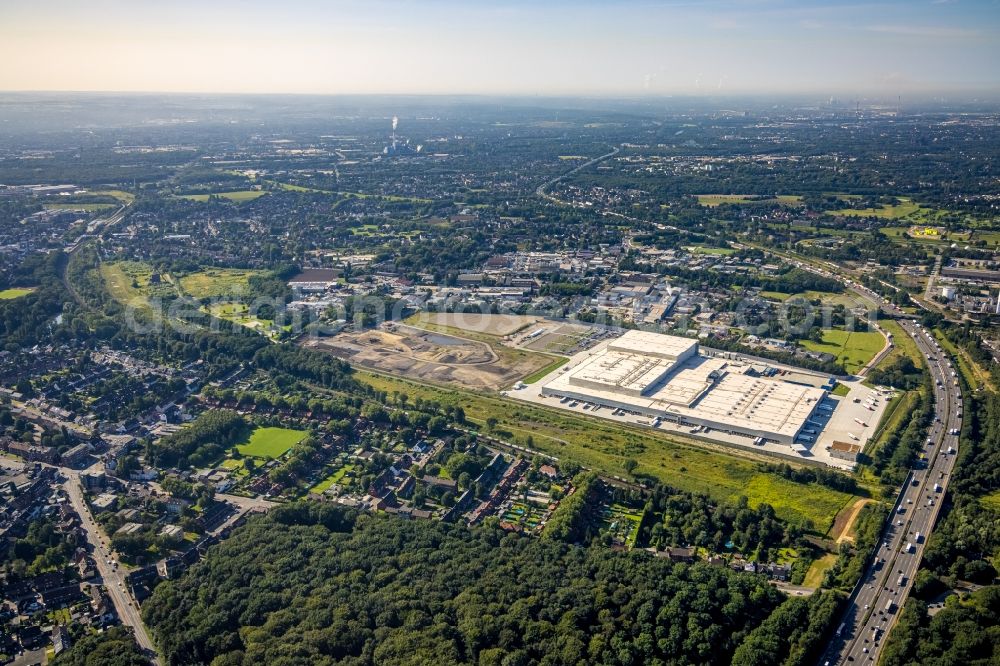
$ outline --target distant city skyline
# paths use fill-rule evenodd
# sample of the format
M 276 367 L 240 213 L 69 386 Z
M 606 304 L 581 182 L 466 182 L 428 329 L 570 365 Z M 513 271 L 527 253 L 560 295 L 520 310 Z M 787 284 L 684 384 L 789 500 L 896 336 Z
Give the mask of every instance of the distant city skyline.
M 878 2 L 759 0 L 627 0 L 615 3 L 569 0 L 493 2 L 482 0 L 332 0 L 157 2 L 114 0 L 4 0 L 0 13 L 0 91 L 148 91 L 210 93 L 619 95 L 801 93 L 883 96 L 922 93 L 992 94 L 1000 91 L 1000 5 L 997 1 L 893 0 Z

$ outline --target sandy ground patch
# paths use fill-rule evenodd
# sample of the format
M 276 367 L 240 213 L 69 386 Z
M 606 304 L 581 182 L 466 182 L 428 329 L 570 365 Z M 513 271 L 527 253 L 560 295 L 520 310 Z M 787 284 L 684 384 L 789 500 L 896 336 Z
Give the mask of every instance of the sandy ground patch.
M 498 390 L 537 370 L 552 360 L 547 357 L 523 353 L 519 356 L 509 350 L 500 355 L 484 342 L 398 324 L 391 324 L 382 329 L 343 333 L 331 338 L 309 341 L 308 346 L 328 352 L 354 365 L 411 379 L 442 384 L 453 384 L 465 388 Z
M 838 544 L 844 541 L 854 542 L 855 534 L 854 526 L 858 516 L 862 508 L 874 500 L 861 498 L 857 500 L 852 506 L 846 508 L 838 514 L 831 529 L 831 536 Z
M 500 314 L 456 313 L 424 313 L 419 316 L 421 320 L 435 325 L 452 327 L 457 329 L 501 337 L 510 335 L 539 321 L 538 317 L 531 316 Z

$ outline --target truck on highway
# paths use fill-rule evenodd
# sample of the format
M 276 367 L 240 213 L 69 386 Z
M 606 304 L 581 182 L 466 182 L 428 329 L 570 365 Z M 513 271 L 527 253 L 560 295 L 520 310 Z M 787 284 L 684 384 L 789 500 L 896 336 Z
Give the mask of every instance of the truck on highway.
M 935 483 L 934 486 L 934 492 L 938 492 L 937 493 L 941 492 L 942 488 L 939 484 Z
M 896 607 L 895 603 L 892 599 L 888 599 L 886 603 L 884 609 L 886 613 L 893 613 Z
M 923 540 L 923 535 L 918 530 L 915 535 L 915 542 L 920 544 Z
M 902 587 L 905 583 L 907 579 L 907 578 L 904 574 L 900 574 L 897 580 L 897 587 Z
M 914 547 L 912 542 L 907 542 L 904 548 L 904 552 L 907 553 L 911 553 L 914 551 Z

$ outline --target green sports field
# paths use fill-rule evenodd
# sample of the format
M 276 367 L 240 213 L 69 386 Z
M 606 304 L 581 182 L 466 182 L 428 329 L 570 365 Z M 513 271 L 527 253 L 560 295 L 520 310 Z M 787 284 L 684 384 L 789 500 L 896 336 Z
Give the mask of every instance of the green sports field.
M 307 436 L 306 431 L 275 427 L 262 427 L 254 430 L 246 443 L 240 444 L 237 447 L 241 454 L 258 458 L 278 458 Z

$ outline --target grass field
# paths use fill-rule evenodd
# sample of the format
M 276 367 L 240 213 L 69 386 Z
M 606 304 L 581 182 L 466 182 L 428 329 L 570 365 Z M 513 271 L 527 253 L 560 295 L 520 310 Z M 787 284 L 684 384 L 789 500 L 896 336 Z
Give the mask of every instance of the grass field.
M 121 261 L 110 263 L 102 263 L 100 269 L 106 288 L 114 299 L 120 303 L 143 307 L 148 306 L 150 298 L 158 296 L 164 297 L 175 295 L 176 291 L 168 276 L 162 276 L 159 283 L 152 283 L 153 267 L 145 262 L 129 261 Z
M 818 588 L 822 583 L 825 573 L 837 561 L 837 555 L 831 553 L 823 556 L 813 562 L 803 581 L 803 586 L 807 587 Z
M 693 254 L 725 256 L 734 254 L 736 250 L 729 248 L 698 246 L 686 246 L 685 249 Z
M 848 332 L 836 329 L 825 329 L 823 333 L 823 342 L 816 342 L 808 339 L 800 340 L 802 346 L 812 351 L 828 353 L 835 355 L 839 363 L 850 373 L 856 373 L 876 355 L 884 346 L 885 340 L 881 334 L 876 331 L 854 332 Z
M 528 376 L 523 379 L 524 383 L 529 384 L 535 383 L 563 365 L 569 361 L 569 358 L 557 358 L 553 362 Z
M 768 503 L 784 516 L 790 516 L 800 520 L 807 519 L 813 522 L 817 530 L 825 532 L 832 526 L 834 518 L 846 506 L 858 499 L 852 495 L 814 484 L 806 486 L 774 475 L 759 473 L 749 479 L 742 494 L 747 497 L 751 506 L 756 506 L 762 503 Z
M 908 202 L 891 205 L 883 205 L 878 208 L 853 209 L 851 208 L 832 211 L 834 215 L 857 217 L 875 217 L 883 219 L 896 219 L 907 217 L 921 209 L 917 204 L 907 201 Z
M 1000 232 L 996 231 L 983 231 L 975 230 L 971 235 L 970 240 L 983 240 L 990 246 L 996 247 L 1000 246 Z
M 962 233 L 945 234 L 932 232 L 933 227 L 913 226 L 886 226 L 881 228 L 881 232 L 885 235 L 891 238 L 901 240 L 911 240 L 916 242 L 929 243 L 938 243 L 946 241 L 964 241 L 968 239 L 968 234 Z
M 117 199 L 123 203 L 130 204 L 135 200 L 135 195 L 127 191 L 112 189 L 114 190 L 98 190 L 89 192 L 89 194 L 96 196 L 110 196 Z
M 699 205 L 707 207 L 715 207 L 725 203 L 728 204 L 740 204 L 754 202 L 777 202 L 786 204 L 797 203 L 803 198 L 799 195 L 779 195 L 775 197 L 764 197 L 758 198 L 753 195 L 741 194 L 731 194 L 727 195 L 711 194 L 701 194 L 696 195 Z
M 45 204 L 44 207 L 47 210 L 77 210 L 89 212 L 118 208 L 117 204 L 107 203 L 55 203 L 53 204 Z
M 837 293 L 821 291 L 809 290 L 792 295 L 788 298 L 803 298 L 809 301 L 819 300 L 824 305 L 829 306 L 842 305 L 848 309 L 864 305 L 864 301 L 850 292 Z
M 281 331 L 273 328 L 274 321 L 267 319 L 263 319 L 251 314 L 247 305 L 242 303 L 223 302 L 221 303 L 214 303 L 208 308 L 202 308 L 203 311 L 208 311 L 212 316 L 229 321 L 254 330 L 271 339 L 279 339 Z
M 887 220 L 908 219 L 920 222 L 932 221 L 947 212 L 924 207 L 907 198 L 899 197 L 896 204 L 884 205 L 877 208 L 854 209 L 848 208 L 830 212 L 835 215 L 855 217 L 874 217 Z
M 979 503 L 985 507 L 994 511 L 1000 512 L 1000 490 L 999 490 L 984 496 L 979 499 Z
M 321 494 L 340 481 L 349 473 L 353 471 L 353 465 L 348 464 L 341 467 L 311 488 L 309 492 L 316 494 Z
M 257 458 L 278 458 L 307 436 L 306 431 L 274 427 L 261 427 L 254 430 L 246 443 L 240 444 L 236 447 L 241 454 Z
M 122 263 L 101 263 L 100 272 L 106 288 L 112 298 L 120 303 L 138 306 L 148 307 L 148 299 L 141 289 L 133 286 L 133 277 L 125 273 Z
M 914 341 L 902 328 L 898 323 L 890 319 L 884 319 L 879 322 L 885 331 L 893 336 L 894 347 L 875 367 L 880 368 L 886 368 L 894 364 L 899 357 L 908 356 L 917 367 L 924 367 L 923 357 L 920 353 Z
M 241 191 L 221 192 L 207 194 L 179 195 L 183 198 L 200 202 L 207 202 L 211 196 L 221 197 L 236 202 L 240 202 L 251 201 L 267 194 L 267 191 L 259 190 L 245 190 Z
M 0 300 L 12 300 L 24 296 L 33 292 L 34 288 L 7 288 L 9 289 L 0 290 Z
M 356 192 L 325 190 L 316 188 L 312 188 L 276 181 L 266 181 L 280 188 L 289 191 L 320 193 L 342 197 L 349 199 L 351 198 L 366 199 L 371 198 L 391 202 L 406 202 L 420 204 L 424 204 L 433 203 L 432 199 L 391 195 L 375 194 Z
M 225 298 L 236 295 L 249 295 L 249 278 L 264 271 L 221 268 L 209 268 L 202 271 L 184 276 L 180 278 L 180 286 L 185 293 L 194 298 Z
M 819 533 L 826 533 L 840 509 L 852 500 L 853 496 L 812 484 L 798 484 L 759 470 L 760 455 L 711 444 L 689 444 L 657 432 L 510 400 L 498 396 L 437 387 L 359 370 L 357 378 L 384 392 L 402 391 L 411 397 L 437 401 L 443 405 L 461 405 L 469 421 L 482 425 L 489 418 L 497 419 L 497 434 L 508 439 L 512 436 L 522 442 L 530 435 L 535 449 L 612 475 L 629 476 L 622 465 L 629 457 L 639 463 L 635 473 L 652 476 L 678 489 L 704 493 L 723 501 L 746 495 L 752 504 L 768 501 L 784 519 L 809 519 Z
M 983 368 L 969 358 L 965 350 L 956 348 L 948 338 L 935 329 L 934 334 L 936 339 L 944 350 L 954 359 L 955 366 L 962 375 L 968 386 L 973 390 L 984 388 L 990 392 L 995 391 L 996 387 L 992 385 L 990 374 L 988 370 Z

